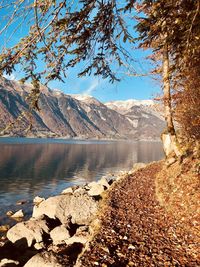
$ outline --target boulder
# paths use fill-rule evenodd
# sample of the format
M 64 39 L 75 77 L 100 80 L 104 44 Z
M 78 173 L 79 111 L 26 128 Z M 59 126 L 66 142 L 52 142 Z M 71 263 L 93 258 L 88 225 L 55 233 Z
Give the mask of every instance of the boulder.
M 23 222 L 18 223 L 9 230 L 8 230 L 7 234 L 7 238 L 13 243 L 20 246 L 20 245 L 24 245 L 24 241 L 28 247 L 32 246 L 33 243 L 38 242 L 42 242 L 44 233 L 49 233 L 49 229 L 45 220 L 40 218 L 41 219 L 30 219 L 29 221 Z
M 65 243 L 68 245 L 71 245 L 75 243 L 80 243 L 84 245 L 88 242 L 88 237 L 86 236 L 76 236 L 76 235 L 72 237 L 66 240 L 65 239 Z
M 100 196 L 104 191 L 105 190 L 103 185 L 99 184 L 95 182 L 90 182 L 92 183 L 88 184 L 89 189 L 90 188 L 88 192 L 88 195 L 91 196 Z
M 110 185 L 116 180 L 116 176 L 110 174 L 105 176 L 104 176 L 100 179 L 104 178 L 108 183 Z
M 73 194 L 73 190 L 70 186 L 69 188 L 64 189 L 61 194 Z
M 0 267 L 14 267 L 19 265 L 19 262 L 17 261 L 12 260 L 4 258 L 5 259 L 0 260 Z
M 77 193 L 72 196 L 71 195 L 70 203 L 67 203 L 67 205 L 65 205 L 65 201 L 61 201 L 61 206 L 63 205 L 65 208 L 65 218 L 71 216 L 71 221 L 73 224 L 84 225 L 89 225 L 92 220 L 93 216 L 96 214 L 97 208 L 97 204 L 95 200 L 87 195 L 88 194 L 84 194 L 80 193 L 80 194 Z
M 103 177 L 98 181 L 98 185 L 99 184 L 105 187 L 106 187 L 107 190 L 110 186 L 106 178 L 104 177 Z
M 55 255 L 51 252 L 43 252 L 35 255 L 23 266 L 26 267 L 60 267 L 62 266 L 58 261 Z
M 97 204 L 94 199 L 88 196 L 87 194 L 78 193 L 73 195 L 69 194 L 52 197 L 49 198 L 41 203 L 37 206 L 34 206 L 33 213 L 33 218 L 37 218 L 44 214 L 51 218 L 56 219 L 57 217 L 62 224 L 67 225 L 69 221 L 69 217 L 71 217 L 71 222 L 74 224 L 84 225 L 88 225 L 91 221 L 94 214 L 96 213 L 97 209 Z
M 52 240 L 54 245 L 57 245 L 65 243 L 64 240 L 69 239 L 67 238 L 71 238 L 70 237 L 69 231 L 66 228 L 66 227 L 62 225 L 60 226 L 59 226 L 55 228 L 50 232 L 50 236 Z
M 11 218 L 23 218 L 24 216 L 24 214 L 21 208 L 20 210 L 11 215 Z
M 77 188 L 74 192 L 74 196 L 77 196 L 87 194 L 87 190 L 83 187 L 81 187 Z
M 36 205 L 39 205 L 41 202 L 45 200 L 45 198 L 42 198 L 38 196 L 37 196 L 33 199 L 33 203 Z

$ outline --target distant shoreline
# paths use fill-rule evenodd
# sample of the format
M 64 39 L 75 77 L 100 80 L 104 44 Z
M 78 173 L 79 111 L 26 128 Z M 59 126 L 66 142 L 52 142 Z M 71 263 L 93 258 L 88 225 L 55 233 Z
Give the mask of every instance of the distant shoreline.
M 161 140 L 159 139 L 123 139 L 105 138 L 98 139 L 96 138 L 82 138 L 78 137 L 72 138 L 66 137 L 68 138 L 60 137 L 40 137 L 28 136 L 24 137 L 16 136 L 9 136 L 5 135 L 7 136 L 0 136 L 0 142 L 1 144 L 1 140 L 6 139 L 15 140 L 13 139 L 23 140 L 21 139 L 28 140 L 37 140 L 35 139 L 41 140 L 41 144 L 42 143 L 43 143 L 42 141 L 46 140 L 52 141 L 51 140 L 56 143 L 56 141 L 62 141 L 66 142 L 73 141 L 88 142 L 100 142 L 98 143 L 105 142 L 143 142 L 161 142 Z

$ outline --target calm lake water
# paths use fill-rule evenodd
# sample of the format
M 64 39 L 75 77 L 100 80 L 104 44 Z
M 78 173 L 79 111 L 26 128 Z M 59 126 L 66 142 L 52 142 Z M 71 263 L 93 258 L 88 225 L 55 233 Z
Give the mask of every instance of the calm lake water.
M 135 162 L 149 162 L 161 159 L 163 155 L 162 147 L 160 142 L 142 142 L 120 141 L 88 141 L 52 139 L 6 138 L 0 138 L 0 224 L 9 221 L 5 214 L 7 210 L 11 210 L 15 211 L 21 208 L 25 210 L 26 216 L 30 215 L 32 203 L 32 199 L 37 195 L 42 197 L 46 197 L 60 193 L 64 189 L 69 186 L 89 182 L 96 180 L 107 173 L 114 173 L 120 170 L 130 170 Z M 16 206 L 15 203 L 21 200 L 28 200 L 28 203 L 23 206 Z

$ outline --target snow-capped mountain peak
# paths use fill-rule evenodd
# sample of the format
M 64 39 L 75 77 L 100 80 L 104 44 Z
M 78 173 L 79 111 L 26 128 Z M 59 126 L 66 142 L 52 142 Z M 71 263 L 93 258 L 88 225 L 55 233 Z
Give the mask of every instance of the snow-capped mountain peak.
M 92 96 L 83 94 L 73 94 L 69 95 L 76 99 L 87 104 L 93 104 L 97 105 L 101 104 L 101 102 L 97 100 L 97 99 Z
M 129 110 L 134 106 L 147 106 L 147 107 L 155 105 L 153 100 L 142 100 L 128 99 L 130 100 L 125 100 L 113 101 L 105 103 L 106 106 L 112 109 L 116 110 L 121 113 L 123 113 Z

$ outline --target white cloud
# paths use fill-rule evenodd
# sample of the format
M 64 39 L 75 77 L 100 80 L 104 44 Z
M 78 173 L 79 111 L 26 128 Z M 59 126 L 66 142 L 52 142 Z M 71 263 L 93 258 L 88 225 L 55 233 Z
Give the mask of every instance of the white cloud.
M 105 81 L 101 79 L 93 78 L 92 80 L 90 79 L 89 85 L 87 89 L 82 92 L 83 95 L 92 95 L 93 92 L 102 85 Z

